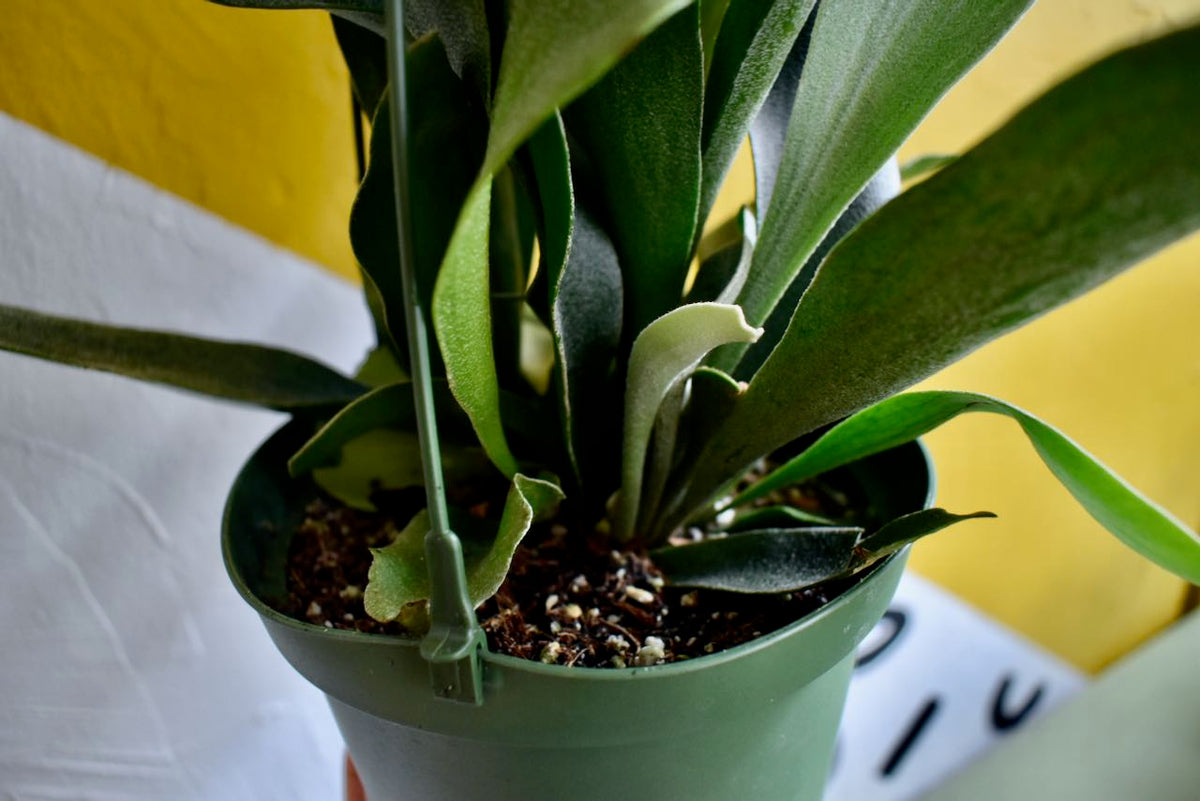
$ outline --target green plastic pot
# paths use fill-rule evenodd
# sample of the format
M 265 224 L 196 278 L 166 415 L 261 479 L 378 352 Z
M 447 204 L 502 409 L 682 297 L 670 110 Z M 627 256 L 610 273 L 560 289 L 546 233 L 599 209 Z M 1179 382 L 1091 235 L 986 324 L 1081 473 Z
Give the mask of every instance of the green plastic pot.
M 690 661 L 648 668 L 592 669 L 547 665 L 484 652 L 484 701 L 477 706 L 437 698 L 431 689 L 429 669 L 415 640 L 328 629 L 285 617 L 271 606 L 285 592 L 284 561 L 290 537 L 315 489 L 286 475 L 286 460 L 303 442 L 305 431 L 290 424 L 271 437 L 248 462 L 232 489 L 225 516 L 222 549 L 234 585 L 259 614 L 275 644 L 293 667 L 326 694 L 371 801 L 545 801 L 567 797 L 574 801 L 651 800 L 728 801 L 733 798 L 818 800 L 824 787 L 857 646 L 883 614 L 894 593 L 908 553 L 895 554 L 830 603 L 793 624 L 740 647 Z M 916 510 L 931 502 L 933 480 L 927 454 L 912 443 L 851 467 L 875 507 L 891 515 Z

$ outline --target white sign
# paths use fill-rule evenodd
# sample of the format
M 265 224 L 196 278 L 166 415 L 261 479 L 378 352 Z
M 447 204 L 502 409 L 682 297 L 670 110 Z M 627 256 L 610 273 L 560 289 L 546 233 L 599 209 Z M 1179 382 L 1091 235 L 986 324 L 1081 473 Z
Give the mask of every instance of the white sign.
M 899 801 L 917 798 L 1005 737 L 1083 688 L 1085 679 L 1072 667 L 986 617 L 943 590 L 910 572 L 903 577 L 897 595 L 885 616 L 860 647 L 826 797 L 827 801 Z

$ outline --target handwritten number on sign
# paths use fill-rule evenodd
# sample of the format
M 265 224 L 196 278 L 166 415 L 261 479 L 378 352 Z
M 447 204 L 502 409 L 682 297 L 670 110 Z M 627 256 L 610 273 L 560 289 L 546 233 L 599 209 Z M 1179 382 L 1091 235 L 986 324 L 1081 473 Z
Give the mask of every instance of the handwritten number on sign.
M 991 709 L 991 724 L 995 731 L 1002 733 L 1014 728 L 1023 722 L 1039 703 L 1043 696 L 1045 689 L 1045 685 L 1039 684 L 1020 707 L 1010 712 L 1008 708 L 1007 696 L 1014 682 L 1013 674 L 1007 674 L 1003 678 L 993 698 Z
M 859 652 L 855 664 L 855 669 L 864 667 L 879 657 L 895 644 L 908 623 L 908 615 L 902 610 L 893 608 L 886 611 L 877 628 L 887 627 L 887 632 L 878 644 L 868 642 L 866 649 Z
M 881 776 L 888 777 L 894 774 L 917 741 L 936 713 L 940 705 L 940 699 L 937 695 L 928 700 L 918 715 L 892 751 L 880 771 Z

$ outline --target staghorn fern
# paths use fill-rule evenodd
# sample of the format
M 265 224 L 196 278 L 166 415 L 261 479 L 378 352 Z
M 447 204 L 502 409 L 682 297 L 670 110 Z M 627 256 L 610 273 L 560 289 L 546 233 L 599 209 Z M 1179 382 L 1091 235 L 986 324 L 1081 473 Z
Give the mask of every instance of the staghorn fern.
M 423 0 L 408 3 L 409 146 L 416 274 L 436 332 L 437 399 L 450 478 L 470 482 L 511 481 L 503 512 L 483 534 L 467 538 L 468 578 L 476 602 L 494 592 L 531 521 L 560 508 L 583 532 L 608 531 L 620 547 L 647 549 L 677 583 L 747 592 L 787 591 L 849 573 L 927 534 L 972 516 L 931 509 L 862 529 L 783 508 L 748 509 L 773 490 L 913 439 L 967 410 L 1012 417 L 1054 473 L 1094 517 L 1135 550 L 1192 581 L 1200 581 L 1200 538 L 1104 468 L 1059 431 L 1001 400 L 968 393 L 897 393 L 988 341 L 1065 302 L 1200 226 L 1200 159 L 1193 138 L 1200 127 L 1200 28 L 1187 29 L 1114 54 L 1050 90 L 969 152 L 906 167 L 906 172 L 939 171 L 902 194 L 893 154 L 943 93 L 990 49 L 1027 8 L 1028 0 L 973 4 L 910 0 L 866 4 L 832 0 L 627 0 L 616 10 L 588 0 Z M 297 356 L 264 348 L 96 326 L 0 306 L 0 347 L 294 412 L 314 419 L 315 435 L 290 464 L 351 504 L 369 507 L 371 487 L 399 488 L 419 481 L 398 266 L 382 0 L 223 0 L 228 6 L 328 9 L 359 99 L 374 121 L 369 164 L 349 225 L 379 343 L 354 380 Z M 376 559 L 368 609 L 385 620 L 428 594 L 417 520 Z M 754 152 L 757 204 L 701 235 L 737 148 L 748 135 Z M 809 447 L 735 496 L 727 491 L 766 455 L 799 442 Z M 735 534 L 681 547 L 666 545 L 674 530 L 698 520 Z

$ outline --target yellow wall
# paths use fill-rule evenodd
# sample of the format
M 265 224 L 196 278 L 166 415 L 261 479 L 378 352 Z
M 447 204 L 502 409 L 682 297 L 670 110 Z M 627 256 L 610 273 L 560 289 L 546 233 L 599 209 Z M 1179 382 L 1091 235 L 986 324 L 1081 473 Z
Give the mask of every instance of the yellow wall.
M 1003 397 L 1058 425 L 1134 484 L 1192 526 L 1200 526 L 1200 400 L 1200 318 L 1195 314 L 1200 297 L 1200 238 L 1192 237 L 1073 304 L 986 348 L 927 382 L 927 387 L 972 389 Z M 1176 617 L 1183 601 L 1184 583 L 1133 555 L 1086 516 L 1050 476 L 1013 423 L 978 416 L 959 421 L 928 438 L 940 470 L 939 502 L 954 510 L 992 509 L 1002 520 L 976 522 L 917 546 L 913 567 L 1085 668 L 1097 670 Z M 1200 18 L 1198 0 L 1046 0 L 1035 7 L 991 56 L 949 94 L 901 152 L 901 159 L 928 152 L 960 152 L 1048 86 L 1110 50 Z
M 348 274 L 355 273 L 345 222 L 356 184 L 348 78 L 336 48 L 327 16 L 318 12 L 266 12 L 223 8 L 198 0 L 5 0 L 0 36 L 0 110 L 16 116 L 299 253 Z
M 349 275 L 354 270 L 344 225 L 355 184 L 348 91 L 326 18 L 314 12 L 252 12 L 214 7 L 199 0 L 10 0 L 0 32 L 0 108 L 281 244 Z M 1200 323 L 1193 310 L 1200 295 L 1200 240 L 1180 245 L 1090 296 L 973 356 L 929 382 L 930 386 L 978 390 L 999 395 L 1053 421 L 1192 525 L 1200 524 L 1200 483 L 1194 453 L 1200 445 Z M 1128 553 L 1074 507 L 1007 420 L 961 420 L 929 438 L 940 469 L 940 502 L 954 510 L 992 509 L 1002 520 L 973 523 L 919 546 L 913 562 L 917 569 L 1086 669 L 1098 668 L 1147 637 L 1177 614 L 1183 584 Z M 1058 78 L 1119 44 L 1200 16 L 1200 0 L 1043 0 L 980 68 L 953 90 L 900 155 L 961 151 Z M 744 167 L 734 182 L 750 184 Z

